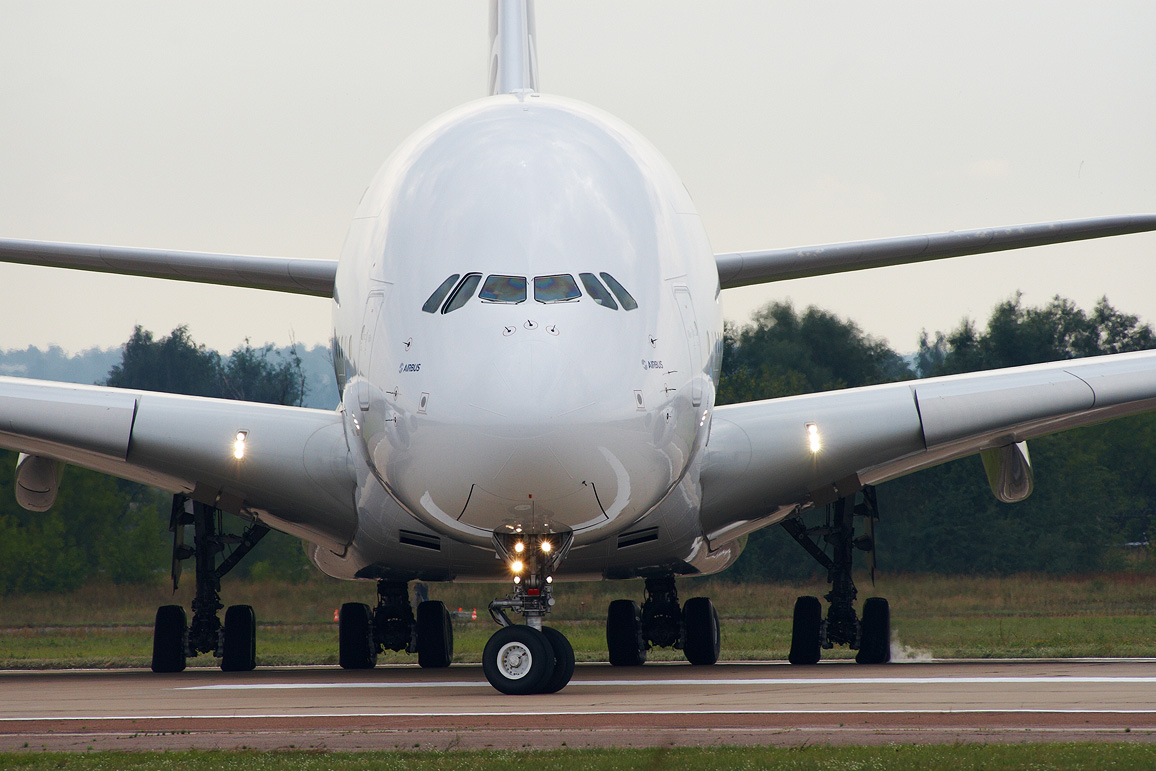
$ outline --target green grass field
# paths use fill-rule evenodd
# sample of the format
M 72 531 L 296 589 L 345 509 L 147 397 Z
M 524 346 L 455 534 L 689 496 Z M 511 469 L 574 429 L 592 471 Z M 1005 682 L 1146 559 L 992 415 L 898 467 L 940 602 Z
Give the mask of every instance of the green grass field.
M 1027 574 L 1002 578 L 899 575 L 880 577 L 874 590 L 865 576 L 859 580 L 861 598 L 875 594 L 891 599 L 896 650 L 908 658 L 1007 657 L 1156 656 L 1156 577 L 1134 574 L 1057 578 Z M 151 653 L 151 625 L 156 606 L 173 602 L 190 604 L 190 588 L 184 586 L 175 598 L 165 587 L 117 587 L 106 583 L 65 595 L 25 595 L 0 598 L 0 668 L 147 666 Z M 374 585 L 317 578 L 303 583 L 226 582 L 223 593 L 226 602 L 253 604 L 259 620 L 258 655 L 260 664 L 336 664 L 335 610 L 344 601 L 374 602 Z M 680 596 L 711 595 L 722 617 L 724 660 L 785 659 L 793 600 L 798 594 L 824 594 L 824 583 L 747 585 L 703 579 L 680 581 Z M 559 584 L 555 593 L 558 603 L 549 621 L 569 635 L 580 661 L 606 660 L 603 622 L 608 601 L 618 597 L 642 598 L 641 581 Z M 506 591 L 503 585 L 431 585 L 431 597 L 468 612 L 478 608 L 479 620 L 455 623 L 455 661 L 476 661 L 494 626 L 484 609 L 491 598 Z M 651 651 L 652 660 L 681 659 L 680 651 Z M 382 661 L 409 661 L 406 654 L 387 654 Z M 190 664 L 213 666 L 217 661 L 202 656 Z M 850 651 L 836 649 L 827 657 L 850 656 Z

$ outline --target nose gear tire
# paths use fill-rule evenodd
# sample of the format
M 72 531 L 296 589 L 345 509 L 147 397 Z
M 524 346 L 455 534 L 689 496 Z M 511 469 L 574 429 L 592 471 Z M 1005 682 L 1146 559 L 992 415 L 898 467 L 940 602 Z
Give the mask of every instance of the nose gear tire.
M 566 686 L 571 679 L 575 669 L 575 658 L 572 646 L 564 635 L 556 629 L 549 627 L 542 627 L 542 634 L 550 645 L 554 655 L 554 668 L 550 677 L 545 681 L 540 692 L 545 694 L 556 693 Z
M 522 695 L 540 693 L 544 685 L 553 673 L 555 656 L 552 646 L 542 632 L 526 625 L 512 625 L 499 630 L 492 636 L 484 648 L 482 661 L 484 674 L 491 685 L 500 692 L 510 695 Z

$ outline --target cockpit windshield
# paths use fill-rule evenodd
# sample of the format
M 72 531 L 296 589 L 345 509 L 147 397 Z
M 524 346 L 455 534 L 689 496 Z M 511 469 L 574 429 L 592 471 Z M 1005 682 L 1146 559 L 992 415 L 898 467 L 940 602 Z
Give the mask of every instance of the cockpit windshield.
M 537 302 L 546 303 L 566 302 L 578 299 L 582 295 L 572 275 L 566 274 L 545 276 L 538 276 L 534 278 L 534 297 Z
M 489 275 L 483 283 L 481 273 L 468 273 L 463 277 L 455 273 L 446 278 L 422 305 L 423 312 L 447 314 L 462 307 L 477 293 L 480 300 L 488 304 L 519 304 L 526 301 L 528 286 L 527 277 L 496 274 Z M 594 304 L 613 311 L 621 308 L 627 311 L 636 309 L 638 304 L 626 289 L 608 273 L 600 272 L 602 282 L 593 272 L 578 273 L 582 284 Z M 571 273 L 533 277 L 534 300 L 546 304 L 576 302 L 584 295 Z
M 527 281 L 525 277 L 517 276 L 490 275 L 486 278 L 478 297 L 483 301 L 488 302 L 518 304 L 524 302 L 527 298 Z

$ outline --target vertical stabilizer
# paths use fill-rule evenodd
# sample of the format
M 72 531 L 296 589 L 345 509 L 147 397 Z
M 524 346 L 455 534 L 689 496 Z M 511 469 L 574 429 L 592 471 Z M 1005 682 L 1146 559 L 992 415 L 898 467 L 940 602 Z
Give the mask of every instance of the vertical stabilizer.
M 490 61 L 489 90 L 490 95 L 537 91 L 537 65 L 533 0 L 491 0 L 490 21 L 491 57 Z

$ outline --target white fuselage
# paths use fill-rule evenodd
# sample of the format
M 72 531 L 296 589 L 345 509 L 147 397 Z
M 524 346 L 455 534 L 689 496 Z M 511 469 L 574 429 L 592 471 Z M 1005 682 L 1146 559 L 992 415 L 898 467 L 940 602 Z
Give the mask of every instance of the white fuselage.
M 659 153 L 636 132 L 608 115 L 571 100 L 529 94 L 494 96 L 465 105 L 419 130 L 386 162 L 364 195 L 341 256 L 334 300 L 334 358 L 351 447 L 358 466 L 358 536 L 344 557 L 318 555 L 321 568 L 339 575 L 413 574 L 411 562 L 429 577 L 499 576 L 490 543 L 495 528 L 519 527 L 528 532 L 572 532 L 583 573 L 606 572 L 597 545 L 657 511 L 661 502 L 683 519 L 677 552 L 699 550 L 697 459 L 708 435 L 721 351 L 722 321 L 714 255 L 685 188 Z M 403 542 L 431 533 L 449 548 L 423 550 L 411 561 L 396 546 L 399 531 Z

